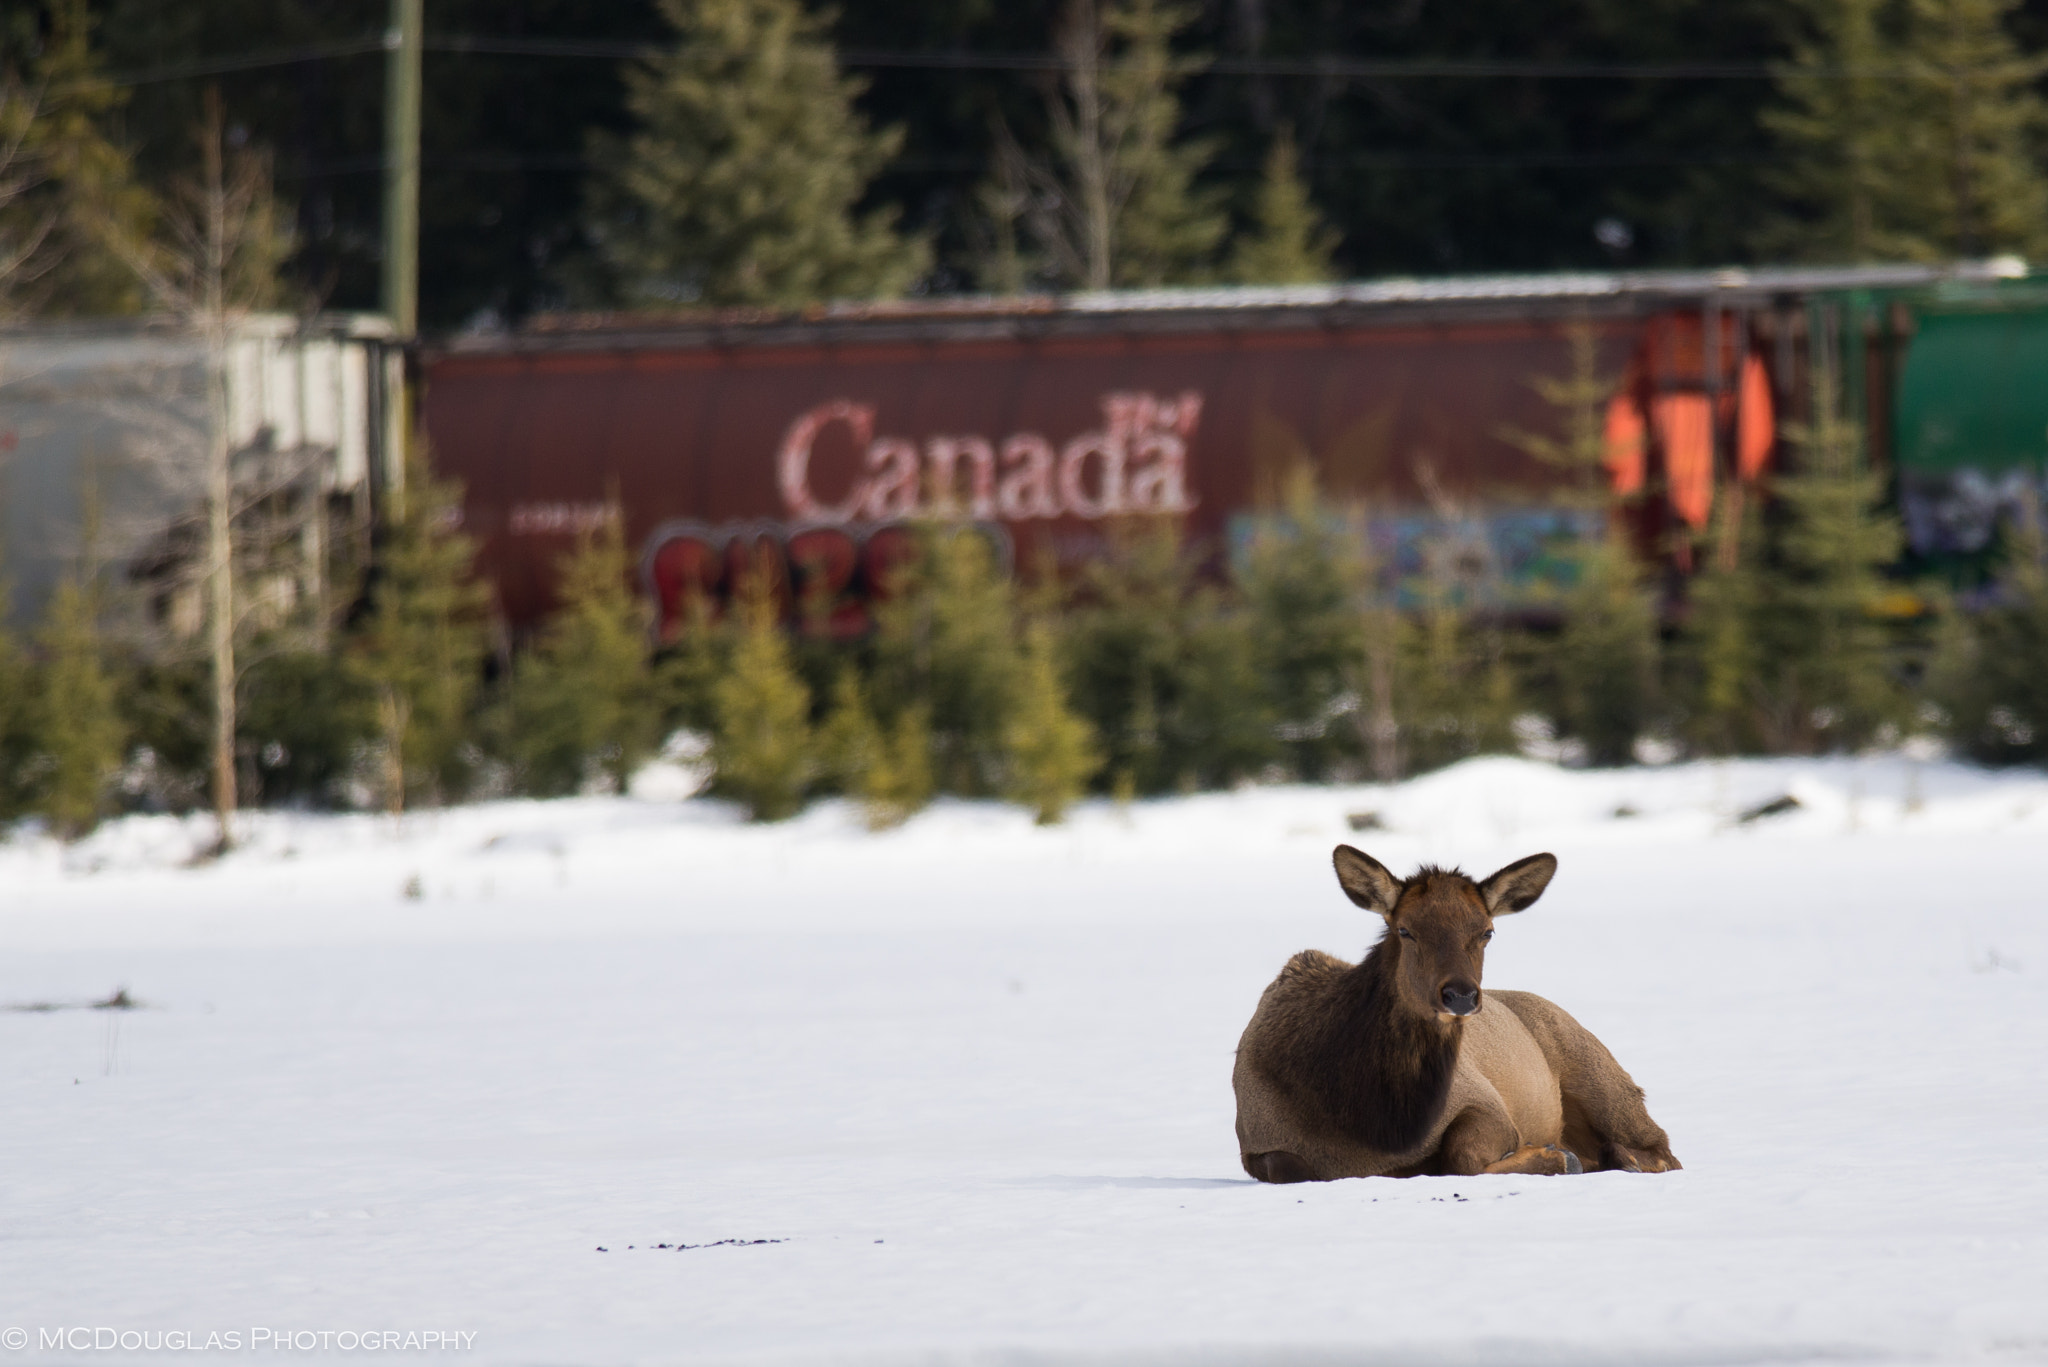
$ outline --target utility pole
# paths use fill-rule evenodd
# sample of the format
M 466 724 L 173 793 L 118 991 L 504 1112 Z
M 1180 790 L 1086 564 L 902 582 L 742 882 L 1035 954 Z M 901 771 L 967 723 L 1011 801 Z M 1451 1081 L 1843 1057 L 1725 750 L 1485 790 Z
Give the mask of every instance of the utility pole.
M 382 291 L 384 312 L 392 319 L 401 340 L 410 340 L 417 331 L 420 120 L 423 0 L 391 0 L 390 21 L 384 40 L 387 56 L 385 120 L 385 175 L 383 213 L 384 257 Z

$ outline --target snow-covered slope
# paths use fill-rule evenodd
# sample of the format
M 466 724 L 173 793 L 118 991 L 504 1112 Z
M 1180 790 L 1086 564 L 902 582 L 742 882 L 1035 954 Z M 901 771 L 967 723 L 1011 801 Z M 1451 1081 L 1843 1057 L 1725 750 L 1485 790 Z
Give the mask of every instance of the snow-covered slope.
M 320 1333 L 337 1357 L 374 1332 L 475 1334 L 462 1356 L 501 1363 L 814 1362 L 2048 1362 L 2048 893 L 2048 779 L 1876 758 L 1574 773 L 1519 761 L 1481 760 L 1391 788 L 1284 788 L 1085 809 L 1048 831 L 1014 808 L 947 802 L 880 836 L 832 803 L 780 827 L 747 827 L 715 802 L 504 803 L 390 819 L 254 813 L 227 861 L 187 868 L 206 823 L 128 819 L 69 849 L 22 831 L 0 849 L 0 1004 L 66 1008 L 0 1014 L 0 1363 L 157 1356 L 41 1347 L 45 1329 L 235 1336 Z M 1499 927 L 1486 981 L 1548 994 L 1597 1031 L 1645 1087 L 1687 1170 L 1669 1176 L 1377 1180 L 1270 1189 L 1242 1177 L 1231 1130 L 1230 1051 L 1259 991 L 1291 951 L 1312 946 L 1355 957 L 1376 930 L 1334 888 L 1327 852 L 1343 839 L 1401 870 L 1425 859 L 1488 869 L 1546 847 L 1562 869 L 1542 903 Z M 142 1010 L 75 1010 L 125 985 Z M 1739 817 L 1786 795 L 1797 807 L 1745 823 Z

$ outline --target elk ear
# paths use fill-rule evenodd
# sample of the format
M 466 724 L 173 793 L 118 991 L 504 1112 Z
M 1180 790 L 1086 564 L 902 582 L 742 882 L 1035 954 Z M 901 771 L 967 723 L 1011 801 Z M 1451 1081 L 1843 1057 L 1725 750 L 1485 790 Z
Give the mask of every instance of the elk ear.
M 1347 845 L 1338 845 L 1333 852 L 1333 861 L 1339 883 L 1349 898 L 1360 907 L 1387 916 L 1391 914 L 1403 888 L 1403 884 L 1373 858 Z
M 1520 912 L 1534 903 L 1542 894 L 1556 871 L 1557 861 L 1553 854 L 1543 853 L 1525 858 L 1500 869 L 1481 883 L 1478 889 L 1490 915 L 1496 916 Z

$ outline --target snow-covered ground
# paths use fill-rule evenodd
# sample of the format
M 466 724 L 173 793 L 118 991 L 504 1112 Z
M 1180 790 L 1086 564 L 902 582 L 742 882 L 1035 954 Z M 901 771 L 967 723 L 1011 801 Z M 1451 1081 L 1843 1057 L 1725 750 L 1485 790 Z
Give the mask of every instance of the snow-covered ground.
M 1515 760 L 1477 761 L 1394 788 L 1274 789 L 1082 810 L 1056 830 L 998 806 L 945 803 L 880 836 L 838 804 L 762 829 L 707 801 L 506 803 L 405 818 L 251 815 L 237 855 L 188 868 L 205 823 L 128 819 L 69 849 L 22 831 L 0 849 L 0 1005 L 0 1035 L 0 1363 L 159 1358 L 120 1342 L 222 1343 L 210 1358 L 276 1360 L 279 1334 L 345 1358 L 446 1334 L 462 1358 L 505 1363 L 1416 1363 L 2048 1362 L 2048 778 L 1877 758 L 1575 773 Z M 1645 1087 L 1687 1170 L 1663 1177 L 1376 1179 L 1275 1189 L 1244 1179 L 1232 1140 L 1231 1050 L 1264 982 L 1300 947 L 1356 956 L 1377 929 L 1336 890 L 1327 855 L 1347 839 L 1401 871 L 1426 858 L 1484 871 L 1544 848 L 1562 860 L 1546 898 L 1499 928 L 1486 981 L 1551 995 L 1597 1032 Z M 1735 817 L 1785 794 L 1798 809 L 1745 824 Z M 125 986 L 140 1010 L 83 1009 Z

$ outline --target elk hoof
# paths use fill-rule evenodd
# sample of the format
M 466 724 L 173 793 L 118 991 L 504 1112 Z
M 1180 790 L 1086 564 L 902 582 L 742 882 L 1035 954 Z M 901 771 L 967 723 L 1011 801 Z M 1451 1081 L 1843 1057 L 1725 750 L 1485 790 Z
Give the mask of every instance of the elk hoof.
M 1616 1143 L 1610 1145 L 1604 1165 L 1610 1169 L 1651 1174 L 1677 1170 L 1681 1165 L 1667 1150 L 1637 1149 Z
M 1576 1154 L 1568 1150 L 1561 1150 L 1564 1162 L 1564 1174 L 1569 1175 L 1583 1174 L 1585 1170 L 1582 1162 Z

